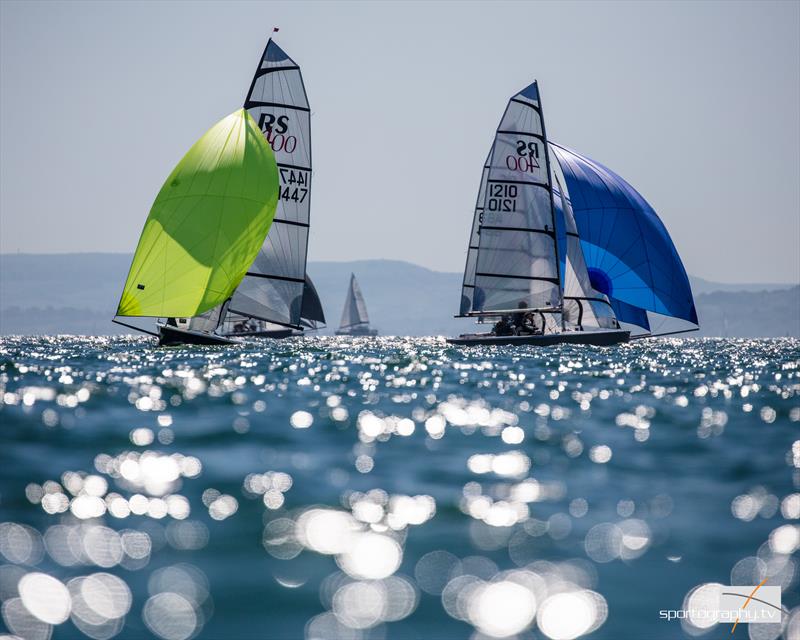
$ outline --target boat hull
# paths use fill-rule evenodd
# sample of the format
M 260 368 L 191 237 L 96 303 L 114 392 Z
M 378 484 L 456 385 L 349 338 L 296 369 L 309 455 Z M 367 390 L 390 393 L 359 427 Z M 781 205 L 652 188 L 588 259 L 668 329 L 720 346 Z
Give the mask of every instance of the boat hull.
M 597 346 L 608 346 L 628 342 L 630 338 L 630 332 L 622 330 L 612 330 L 608 331 L 595 331 L 569 332 L 541 335 L 521 335 L 499 336 L 488 334 L 465 334 L 455 338 L 448 338 L 447 343 L 463 346 L 494 345 L 526 345 L 549 346 L 560 344 L 583 344 Z
M 282 339 L 286 338 L 303 336 L 305 333 L 289 328 L 280 329 L 259 331 L 254 331 L 238 333 L 233 333 L 227 334 L 228 337 L 251 338 L 255 337 L 260 338 Z
M 159 346 L 201 345 L 228 345 L 233 344 L 236 342 L 229 338 L 217 335 L 181 329 L 167 325 L 163 325 L 159 324 Z
M 368 337 L 373 337 L 378 335 L 378 331 L 375 329 L 357 329 L 353 330 L 349 330 L 343 331 L 336 330 L 335 335 L 339 336 Z

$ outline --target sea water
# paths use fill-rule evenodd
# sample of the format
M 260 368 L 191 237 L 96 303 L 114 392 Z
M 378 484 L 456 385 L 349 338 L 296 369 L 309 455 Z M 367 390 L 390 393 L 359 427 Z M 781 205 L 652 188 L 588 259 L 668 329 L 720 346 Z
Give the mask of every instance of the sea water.
M 155 348 L 150 338 L 4 337 L 0 343 L 0 589 L 3 627 L 25 638 L 332 638 L 607 638 L 746 637 L 761 640 L 800 637 L 800 563 L 800 344 L 797 340 L 657 339 L 610 348 L 575 347 L 455 348 L 438 339 L 320 337 L 258 342 L 224 348 Z M 707 619 L 702 608 L 723 585 L 759 585 L 782 588 L 782 623 L 740 625 L 730 637 L 731 624 Z

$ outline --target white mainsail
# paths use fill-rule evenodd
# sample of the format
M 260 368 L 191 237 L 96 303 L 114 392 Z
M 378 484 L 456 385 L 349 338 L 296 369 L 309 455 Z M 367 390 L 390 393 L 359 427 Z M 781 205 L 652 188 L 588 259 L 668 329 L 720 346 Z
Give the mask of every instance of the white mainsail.
M 561 305 L 555 219 L 552 197 L 548 150 L 537 85 L 535 81 L 510 99 L 496 133 L 488 164 L 482 179 L 483 203 L 478 205 L 470 245 L 474 254 L 474 276 L 472 256 L 468 256 L 462 299 L 461 315 L 482 316 L 521 310 L 558 310 Z
M 345 331 L 360 326 L 366 326 L 370 323 L 364 299 L 359 285 L 354 274 L 351 274 L 350 282 L 348 292 L 343 310 L 339 328 L 339 331 Z
M 310 109 L 300 68 L 274 41 L 270 40 L 254 77 L 244 106 L 258 124 L 274 151 L 279 171 L 280 189 L 278 204 L 272 226 L 259 254 L 232 298 L 229 312 L 285 326 L 300 328 L 306 282 L 306 268 L 310 207 L 310 186 L 312 169 L 310 134 Z

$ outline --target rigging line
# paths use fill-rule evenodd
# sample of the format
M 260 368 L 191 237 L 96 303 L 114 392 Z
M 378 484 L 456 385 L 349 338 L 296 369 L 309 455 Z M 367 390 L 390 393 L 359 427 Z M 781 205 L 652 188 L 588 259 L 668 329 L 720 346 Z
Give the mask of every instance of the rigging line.
M 113 323 L 133 329 L 140 332 L 148 334 L 155 337 L 159 337 L 159 334 L 130 324 L 125 323 L 120 321 L 115 318 L 112 318 L 112 323 Z
M 650 333 L 641 335 L 630 336 L 630 340 L 648 338 L 661 337 L 699 331 L 699 326 L 694 328 L 686 329 L 677 331 L 667 332 L 658 334 L 654 334 Z

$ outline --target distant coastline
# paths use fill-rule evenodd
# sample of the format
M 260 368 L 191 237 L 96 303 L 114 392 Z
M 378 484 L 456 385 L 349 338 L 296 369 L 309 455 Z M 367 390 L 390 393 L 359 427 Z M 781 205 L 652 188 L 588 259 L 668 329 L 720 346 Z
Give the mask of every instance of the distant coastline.
M 96 253 L 36 254 L 0 253 L 0 334 L 65 334 L 110 335 L 126 332 L 110 322 L 131 258 L 129 254 Z M 434 271 L 409 262 L 390 260 L 360 260 L 345 262 L 309 262 L 308 271 L 317 286 L 326 313 L 327 327 L 321 334 L 332 333 L 339 320 L 350 272 L 356 273 L 363 289 L 373 324 L 384 335 L 451 335 L 469 329 L 470 322 L 452 318 L 457 308 L 462 274 Z M 702 330 L 692 336 L 762 337 L 800 336 L 800 286 L 775 283 L 741 284 L 719 283 L 691 276 Z

